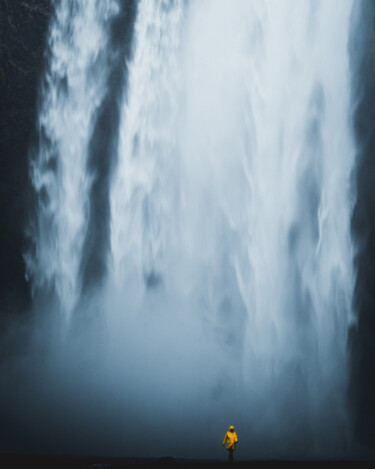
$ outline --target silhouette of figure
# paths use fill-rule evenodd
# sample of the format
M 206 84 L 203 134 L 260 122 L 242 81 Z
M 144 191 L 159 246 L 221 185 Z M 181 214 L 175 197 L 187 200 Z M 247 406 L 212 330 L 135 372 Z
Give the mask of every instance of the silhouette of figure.
M 233 462 L 233 451 L 234 451 L 236 447 L 236 443 L 238 442 L 238 438 L 233 426 L 230 426 L 228 431 L 225 435 L 223 442 L 224 446 L 226 442 L 226 448 L 228 451 L 228 460 L 229 462 Z

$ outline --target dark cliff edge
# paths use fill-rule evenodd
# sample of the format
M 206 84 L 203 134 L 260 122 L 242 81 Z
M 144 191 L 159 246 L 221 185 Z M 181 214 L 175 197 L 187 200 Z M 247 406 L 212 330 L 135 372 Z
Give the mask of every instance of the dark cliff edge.
M 23 258 L 25 247 L 25 229 L 28 210 L 28 201 L 32 193 L 29 177 L 28 148 L 35 122 L 40 73 L 43 69 L 45 45 L 49 22 L 53 9 L 51 0 L 0 0 L 0 228 L 0 315 L 24 310 L 30 305 L 30 289 L 25 277 L 25 266 Z
M 350 371 L 349 388 L 349 400 L 354 440 L 375 453 L 375 342 L 374 338 L 375 328 L 375 3 L 371 0 L 363 0 L 354 3 L 352 15 L 352 32 L 349 46 L 350 62 L 352 74 L 352 121 L 356 148 L 356 165 L 353 175 L 353 182 L 357 195 L 352 218 L 352 237 L 355 247 L 354 265 L 356 274 L 354 297 L 354 308 L 358 322 L 349 332 Z

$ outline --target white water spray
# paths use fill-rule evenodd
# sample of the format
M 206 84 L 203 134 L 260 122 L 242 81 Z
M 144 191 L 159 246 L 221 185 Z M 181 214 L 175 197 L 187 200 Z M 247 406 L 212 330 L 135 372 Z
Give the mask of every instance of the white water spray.
M 179 59 L 180 34 L 183 23 L 183 2 L 179 0 L 175 2 L 166 1 L 156 2 L 140 2 L 137 22 L 135 26 L 135 54 L 129 73 L 129 89 L 123 105 L 122 120 L 120 124 L 119 162 L 111 193 L 112 212 L 111 239 L 112 263 L 117 282 L 122 282 L 127 274 L 143 284 L 142 275 L 156 280 L 160 273 L 163 254 L 167 248 L 165 239 L 171 223 L 167 211 L 176 195 L 173 179 L 177 176 L 176 169 L 178 147 L 176 121 L 180 99 L 178 93 L 180 80 Z
M 104 313 L 108 341 L 100 365 L 108 383 L 107 392 L 115 396 L 120 428 L 141 426 L 146 449 L 134 431 L 126 437 L 133 454 L 154 455 L 158 449 L 169 450 L 154 432 L 155 424 L 175 429 L 168 444 L 175 444 L 175 455 L 217 456 L 217 432 L 232 423 L 239 427 L 244 443 L 242 457 L 264 456 L 340 454 L 347 445 L 346 410 L 346 338 L 350 320 L 353 283 L 352 252 L 349 227 L 352 206 L 349 181 L 355 155 L 349 123 L 349 69 L 347 47 L 352 1 L 273 0 L 141 1 L 138 6 L 127 87 L 121 107 L 118 159 L 110 190 L 111 230 L 106 288 L 96 295 L 95 302 Z M 82 24 L 93 36 L 95 44 L 81 41 L 56 43 L 55 63 L 67 56 L 71 65 L 70 92 L 58 95 L 53 85 L 47 89 L 40 118 L 57 153 L 58 173 L 48 169 L 43 146 L 34 166 L 34 184 L 38 192 L 44 184 L 50 199 L 46 206 L 40 196 L 37 255 L 30 267 L 35 283 L 53 282 L 66 311 L 72 311 L 80 296 L 79 263 L 90 179 L 84 167 L 93 115 L 105 91 L 105 73 L 92 67 L 92 53 L 107 50 L 101 12 L 88 2 L 65 24 Z M 206 440 L 198 445 L 192 435 L 196 424 L 206 433 Z M 74 132 L 70 124 L 79 121 L 84 132 Z M 113 3 L 106 16 L 117 13 Z M 80 63 L 86 79 L 76 70 Z M 82 20 L 88 14 L 93 23 Z
M 92 177 L 87 171 L 87 155 L 96 112 L 101 104 L 106 87 L 107 67 L 109 53 L 107 49 L 108 22 L 118 11 L 117 0 L 56 2 L 55 17 L 50 28 L 48 46 L 50 56 L 42 88 L 42 99 L 38 124 L 39 143 L 38 152 L 31 162 L 31 175 L 33 184 L 38 195 L 37 221 L 32 234 L 36 252 L 26 256 L 28 271 L 32 279 L 34 289 L 51 288 L 57 292 L 63 314 L 68 320 L 79 298 L 80 292 L 79 268 L 88 215 L 88 198 Z

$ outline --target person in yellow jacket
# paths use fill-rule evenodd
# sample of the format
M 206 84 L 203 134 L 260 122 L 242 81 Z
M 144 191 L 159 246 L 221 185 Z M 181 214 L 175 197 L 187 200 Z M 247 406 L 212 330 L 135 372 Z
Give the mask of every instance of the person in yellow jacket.
M 228 460 L 229 462 L 233 462 L 233 451 L 234 451 L 236 447 L 236 443 L 238 442 L 238 438 L 233 426 L 230 426 L 228 431 L 225 435 L 223 442 L 224 446 L 226 442 L 226 448 L 229 452 L 229 456 Z

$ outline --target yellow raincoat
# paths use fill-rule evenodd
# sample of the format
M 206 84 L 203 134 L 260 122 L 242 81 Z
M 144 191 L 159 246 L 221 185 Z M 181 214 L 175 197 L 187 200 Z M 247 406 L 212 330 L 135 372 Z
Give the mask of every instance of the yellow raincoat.
M 226 442 L 226 449 L 229 450 L 234 450 L 238 441 L 238 438 L 233 426 L 231 426 L 230 425 L 229 430 L 226 434 L 223 441 L 223 446 Z

